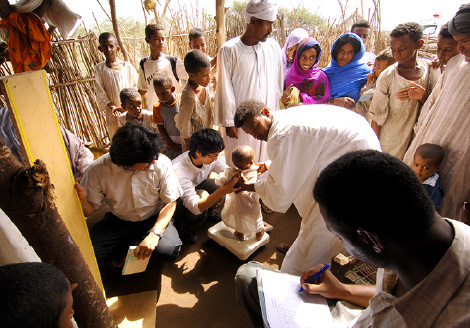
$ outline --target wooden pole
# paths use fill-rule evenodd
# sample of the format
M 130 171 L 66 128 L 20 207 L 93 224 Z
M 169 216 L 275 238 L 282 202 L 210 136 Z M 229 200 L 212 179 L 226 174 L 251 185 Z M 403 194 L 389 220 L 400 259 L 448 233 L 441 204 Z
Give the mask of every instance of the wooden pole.
M 222 45 L 222 44 L 226 42 L 227 34 L 226 35 L 225 18 L 225 0 L 216 0 L 216 18 L 215 16 L 217 28 L 216 30 L 217 38 L 217 46 L 219 50 Z
M 121 37 L 120 33 L 117 19 L 116 12 L 115 0 L 111 0 L 109 1 L 110 5 L 110 9 L 113 28 L 116 37 L 125 61 L 129 61 L 128 53 L 124 43 Z
M 79 327 L 84 328 L 102 328 L 117 327 L 106 304 L 103 293 L 96 283 L 93 276 L 80 251 L 60 216 L 54 203 L 54 188 L 51 182 L 45 165 L 41 160 L 37 160 L 31 168 L 27 169 L 13 156 L 10 150 L 0 137 L 0 207 L 16 226 L 36 252 L 43 262 L 52 264 L 62 271 L 72 284 L 77 282 L 78 286 L 73 293 L 75 313 L 74 317 Z

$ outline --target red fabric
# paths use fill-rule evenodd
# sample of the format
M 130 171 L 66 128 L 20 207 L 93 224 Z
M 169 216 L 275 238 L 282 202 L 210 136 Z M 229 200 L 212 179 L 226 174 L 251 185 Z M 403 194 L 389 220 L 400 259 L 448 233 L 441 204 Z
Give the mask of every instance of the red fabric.
M 8 41 L 10 59 L 15 73 L 19 73 L 27 71 L 33 71 L 42 69 L 49 60 L 51 56 L 51 38 L 42 21 L 35 13 L 21 13 L 11 12 L 9 16 L 0 21 L 0 28 L 10 28 L 9 37 L 9 43 Z

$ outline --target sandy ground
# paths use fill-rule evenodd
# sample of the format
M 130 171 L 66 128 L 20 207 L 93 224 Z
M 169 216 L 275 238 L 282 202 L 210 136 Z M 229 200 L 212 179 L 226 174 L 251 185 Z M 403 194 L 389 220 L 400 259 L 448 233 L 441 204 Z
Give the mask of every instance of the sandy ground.
M 245 261 L 240 260 L 226 249 L 207 237 L 207 229 L 213 224 L 208 224 L 199 232 L 197 244 L 191 245 L 183 245 L 182 251 L 176 262 L 164 264 L 161 270 L 161 285 L 157 290 L 109 298 L 107 302 L 111 312 L 119 326 L 124 328 L 131 327 L 226 327 L 250 327 L 251 323 L 246 315 L 239 307 L 236 302 L 233 282 L 233 278 L 239 266 L 251 260 L 260 262 L 270 267 L 279 268 L 285 255 L 276 251 L 277 244 L 281 242 L 293 242 L 298 233 L 301 219 L 293 206 L 289 210 L 286 214 L 275 213 L 264 216 L 265 221 L 273 225 L 274 229 L 270 233 L 271 240 L 266 246 L 261 248 Z

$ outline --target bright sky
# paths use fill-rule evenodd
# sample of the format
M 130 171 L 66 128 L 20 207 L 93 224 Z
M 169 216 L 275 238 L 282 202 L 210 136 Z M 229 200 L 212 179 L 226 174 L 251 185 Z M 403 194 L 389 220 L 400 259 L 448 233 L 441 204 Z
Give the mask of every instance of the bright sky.
M 382 20 L 382 30 L 390 30 L 400 23 L 414 21 L 423 24 L 430 22 L 433 18 L 433 14 L 440 14 L 443 23 L 452 18 L 461 4 L 466 3 L 467 0 L 381 0 Z M 341 11 L 337 0 L 278 0 L 278 4 L 285 7 L 290 8 L 304 3 L 306 7 L 309 6 L 312 12 L 318 12 L 321 16 L 334 18 L 341 16 Z M 63 0 L 73 10 L 82 16 L 86 25 L 89 26 L 95 24 L 92 14 L 93 12 L 99 21 L 107 18 L 98 4 L 97 0 Z M 134 17 L 138 19 L 144 19 L 143 13 L 140 0 L 116 0 L 117 13 L 118 17 Z M 361 0 L 341 0 L 343 4 L 347 4 L 346 14 L 349 16 L 358 8 L 361 14 Z M 215 0 L 197 0 L 200 7 L 205 9 L 210 14 L 215 15 Z M 169 7 L 176 9 L 179 3 L 182 7 L 196 4 L 196 0 L 171 0 Z M 363 0 L 364 8 L 364 17 L 367 19 L 368 8 L 374 6 L 372 0 Z M 103 6 L 109 11 L 108 0 L 100 0 Z M 226 0 L 226 8 L 231 4 L 232 0 Z M 162 5 L 165 0 L 158 0 Z

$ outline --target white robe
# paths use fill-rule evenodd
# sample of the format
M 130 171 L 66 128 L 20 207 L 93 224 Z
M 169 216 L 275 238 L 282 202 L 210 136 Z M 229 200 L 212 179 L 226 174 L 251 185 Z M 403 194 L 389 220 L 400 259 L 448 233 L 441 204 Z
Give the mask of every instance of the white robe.
M 317 178 L 323 168 L 342 155 L 350 151 L 370 149 L 380 150 L 380 144 L 375 134 L 367 122 L 362 116 L 344 108 L 328 105 L 305 105 L 276 112 L 272 114 L 272 124 L 269 131 L 267 144 L 268 154 L 272 162 L 268 171 L 263 174 L 255 185 L 255 189 L 263 201 L 269 208 L 282 213 L 286 212 L 293 202 L 302 220 L 299 235 L 287 253 L 280 270 L 292 274 L 300 275 L 308 268 L 321 263 L 329 263 L 334 256 L 343 249 L 342 241 L 327 229 L 320 213 L 318 205 L 313 197 L 313 188 Z
M 417 147 L 425 143 L 431 143 L 441 145 L 445 151 L 445 156 L 439 170 L 442 186 L 445 192 L 442 202 L 440 213 L 445 217 L 458 220 L 464 201 L 470 201 L 470 88 L 470 62 L 466 62 L 464 56 L 460 54 L 451 58 L 436 86 L 424 105 L 418 124 L 419 128 L 415 137 L 405 155 L 403 161 L 411 166 Z
M 232 228 L 236 231 L 244 233 L 253 233 L 262 231 L 264 227 L 260 204 L 259 201 L 259 195 L 255 192 L 243 191 L 239 193 L 230 193 L 226 195 L 224 206 L 221 213 L 222 220 L 226 226 Z M 214 181 L 217 185 L 221 186 L 228 182 L 239 170 L 235 168 L 226 168 L 224 172 L 219 175 Z M 254 165 L 250 168 L 242 171 L 241 173 L 248 183 L 253 183 L 257 181 L 258 174 L 257 171 L 257 166 Z
M 223 44 L 218 53 L 217 62 L 217 90 L 215 98 L 215 111 L 214 124 L 224 127 L 234 126 L 234 114 L 239 104 L 245 100 L 252 98 L 262 101 L 272 111 L 279 110 L 279 101 L 283 91 L 283 72 L 280 46 L 275 40 L 270 38 L 253 46 L 246 46 L 238 36 Z M 231 154 L 236 147 L 242 145 L 250 145 L 255 151 L 255 162 L 267 160 L 266 145 L 246 134 L 242 129 L 238 129 L 238 139 L 228 138 L 223 127 L 222 134 L 227 154 Z M 227 164 L 233 166 L 230 156 L 226 156 Z

